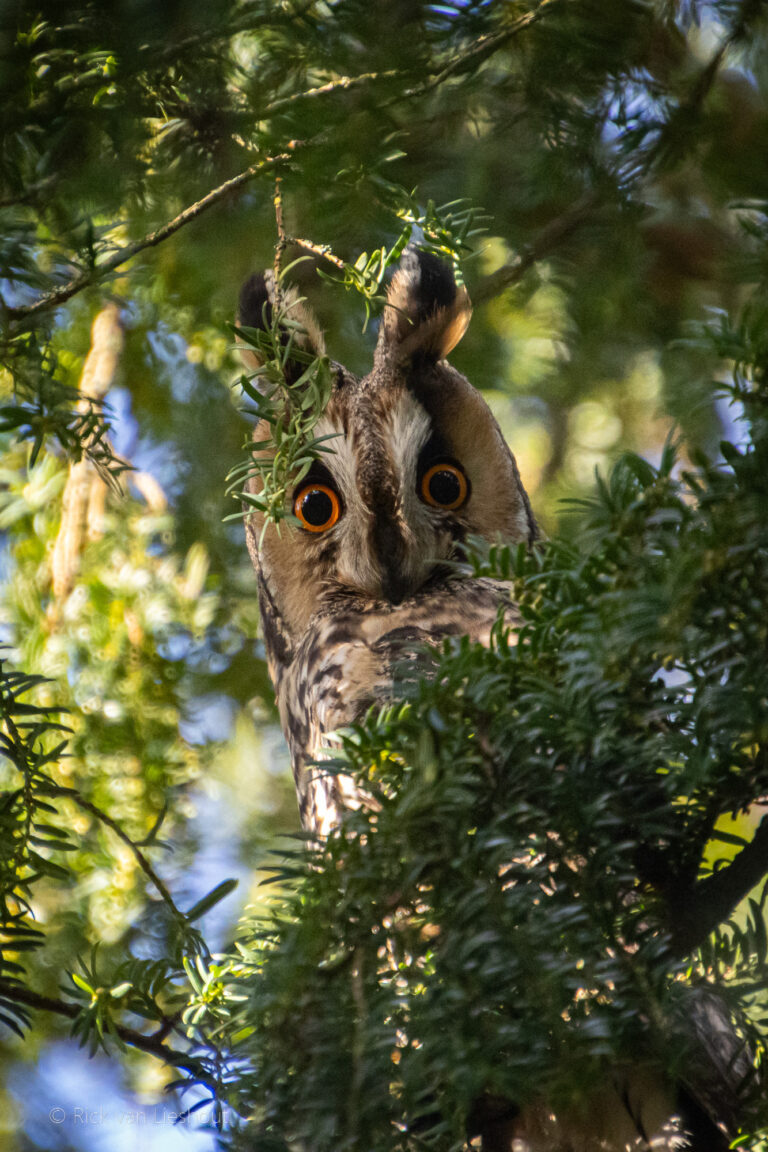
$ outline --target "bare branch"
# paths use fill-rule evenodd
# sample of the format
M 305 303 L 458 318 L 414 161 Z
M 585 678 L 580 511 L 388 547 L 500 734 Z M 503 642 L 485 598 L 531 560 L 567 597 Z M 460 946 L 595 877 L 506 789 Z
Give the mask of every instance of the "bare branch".
M 46 293 L 32 304 L 5 309 L 9 320 L 16 321 L 28 318 L 48 309 L 56 307 L 86 288 L 98 282 L 143 250 L 157 246 L 208 209 L 259 176 L 289 161 L 301 142 L 292 140 L 286 147 L 286 151 L 263 159 L 211 191 L 198 201 L 186 208 L 170 221 L 141 239 L 120 249 L 101 264 Z
M 329 262 L 343 272 L 345 265 L 343 260 L 335 255 L 329 245 L 319 245 L 305 239 L 293 237 L 286 237 L 286 245 L 293 245 L 302 248 L 320 258 Z
M 171 221 L 137 241 L 118 250 L 96 267 L 86 271 L 44 294 L 31 304 L 6 308 L 5 313 L 11 322 L 25 320 L 65 302 L 83 290 L 100 281 L 142 251 L 158 245 L 210 207 L 258 176 L 289 161 L 300 142 L 291 140 L 283 153 L 263 159 L 211 191 L 203 198 L 185 209 Z M 399 93 L 393 101 L 419 96 L 436 87 L 452 75 L 480 63 L 517 34 L 539 20 L 546 9 L 558 0 L 541 0 L 537 7 L 498 32 L 479 37 L 473 45 L 422 84 Z M 263 109 L 261 116 L 266 117 L 300 100 L 314 98 L 381 80 L 392 79 L 400 74 L 395 68 L 381 72 L 371 72 L 352 77 L 339 77 L 322 85 L 273 101 Z M 248 147 L 246 140 L 240 140 L 244 147 Z
M 263 108 L 259 114 L 262 119 L 298 102 L 306 99 L 310 99 L 356 88 L 368 83 L 383 80 L 392 79 L 402 74 L 396 68 L 379 72 L 372 72 L 364 73 L 354 76 L 344 76 L 336 78 L 321 85 L 274 100 Z
M 273 201 L 278 239 L 275 249 L 273 268 L 274 292 L 275 296 L 274 305 L 279 311 L 281 300 L 281 274 L 283 257 L 288 243 L 285 232 L 283 212 L 283 201 L 281 179 L 277 174 L 275 181 L 275 187 Z

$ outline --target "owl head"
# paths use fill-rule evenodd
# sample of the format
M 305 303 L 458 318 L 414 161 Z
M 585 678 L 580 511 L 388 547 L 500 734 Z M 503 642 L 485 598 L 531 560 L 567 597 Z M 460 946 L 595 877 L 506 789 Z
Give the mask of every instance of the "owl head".
M 313 615 L 338 604 L 340 596 L 349 607 L 395 606 L 420 596 L 446 576 L 449 562 L 463 559 L 463 544 L 469 536 L 505 542 L 532 541 L 537 528 L 513 457 L 483 396 L 445 358 L 465 332 L 472 309 L 465 289 L 456 285 L 451 269 L 434 256 L 409 247 L 389 287 L 371 372 L 360 379 L 332 361 L 333 390 L 314 435 L 330 435 L 329 451 L 293 489 L 290 502 L 301 527 L 264 527 L 258 512 L 247 517 L 247 536 L 261 586 L 287 645 L 301 637 Z M 263 327 L 274 297 L 271 272 L 252 276 L 241 292 L 238 324 L 254 328 Z M 323 338 L 305 305 L 287 298 L 290 316 L 301 324 L 304 352 L 324 355 Z M 242 353 L 248 368 L 257 366 L 257 353 L 250 347 Z M 306 365 L 288 362 L 284 370 L 295 377 Z M 266 438 L 269 429 L 256 427 L 254 439 Z

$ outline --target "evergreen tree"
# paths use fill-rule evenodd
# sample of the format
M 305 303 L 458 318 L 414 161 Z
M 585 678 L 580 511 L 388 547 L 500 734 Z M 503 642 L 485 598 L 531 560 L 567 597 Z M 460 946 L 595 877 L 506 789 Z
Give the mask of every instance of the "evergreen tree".
M 69 1029 L 93 1051 L 102 1046 L 136 1083 L 152 1067 L 247 1147 L 460 1149 L 495 1103 L 578 1102 L 607 1065 L 641 1059 L 683 1085 L 708 1078 L 685 1022 L 715 994 L 751 1053 L 740 1116 L 729 1118 L 744 1147 L 764 1147 L 765 956 L 766 638 L 768 23 L 760 0 L 465 2 L 219 0 L 212 4 L 15 3 L 2 7 L 0 528 L 4 546 L 0 833 L 0 1016 L 13 1060 L 31 1059 Z M 277 833 L 296 830 L 290 786 L 267 767 L 274 716 L 239 514 L 225 488 L 249 432 L 229 330 L 239 285 L 254 267 L 282 264 L 310 297 L 321 274 L 339 282 L 316 299 L 335 356 L 356 369 L 366 364 L 385 274 L 411 236 L 459 263 L 477 314 L 456 362 L 486 393 L 514 447 L 550 540 L 534 553 L 476 555 L 474 569 L 509 579 L 525 620 L 515 644 L 500 629 L 491 650 L 446 645 L 428 679 L 403 686 L 403 698 L 346 735 L 338 766 L 363 774 L 381 803 L 377 821 L 358 811 L 323 846 L 280 847 L 273 888 L 253 888 L 257 909 L 215 950 L 199 924 L 233 889 L 226 870 L 193 885 L 206 779 L 228 780 L 246 808 L 241 860 L 260 870 Z M 558 527 L 561 496 L 577 500 Z

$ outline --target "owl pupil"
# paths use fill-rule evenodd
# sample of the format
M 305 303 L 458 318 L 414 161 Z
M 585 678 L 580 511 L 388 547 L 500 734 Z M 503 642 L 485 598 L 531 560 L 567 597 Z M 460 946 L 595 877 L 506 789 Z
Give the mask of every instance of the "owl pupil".
M 332 501 L 328 494 L 318 489 L 313 489 L 308 492 L 301 502 L 301 509 L 303 517 L 310 525 L 317 527 L 323 526 L 332 518 L 334 510 Z
M 452 505 L 460 500 L 462 493 L 461 484 L 459 478 L 453 470 L 438 470 L 429 478 L 429 494 L 438 505 Z

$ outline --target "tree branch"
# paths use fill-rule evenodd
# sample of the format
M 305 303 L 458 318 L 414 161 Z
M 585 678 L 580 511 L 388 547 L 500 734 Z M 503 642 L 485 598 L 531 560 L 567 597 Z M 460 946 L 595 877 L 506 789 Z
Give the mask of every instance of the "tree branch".
M 160 1026 L 154 1033 L 144 1034 L 123 1025 L 115 1024 L 115 1030 L 120 1039 L 133 1047 L 151 1054 L 168 1063 L 191 1072 L 199 1077 L 200 1069 L 199 1063 L 186 1053 L 169 1047 L 163 1042 L 174 1026 L 171 1019 L 164 1017 Z M 80 1013 L 82 1009 L 79 1004 L 49 997 L 33 991 L 11 980 L 0 977 L 0 997 L 36 1010 L 50 1012 L 74 1020 Z
M 465 51 L 455 54 L 446 66 L 422 84 L 403 93 L 405 97 L 421 96 L 437 87 L 452 75 L 468 70 L 471 66 L 480 64 L 497 50 L 523 30 L 538 22 L 545 10 L 558 2 L 558 0 L 541 0 L 534 10 L 522 16 L 500 31 L 481 36 Z
M 547 224 L 529 247 L 513 261 L 485 277 L 474 286 L 472 293 L 472 301 L 475 306 L 486 303 L 520 281 L 533 265 L 546 256 L 590 218 L 599 201 L 597 192 L 588 192 L 570 208 Z
M 7 317 L 13 321 L 26 319 L 65 302 L 84 289 L 98 282 L 143 250 L 157 246 L 209 208 L 257 177 L 289 161 L 301 142 L 292 140 L 286 147 L 285 152 L 263 159 L 206 194 L 203 198 L 186 208 L 173 219 L 139 240 L 120 249 L 98 266 L 75 277 L 66 283 L 46 293 L 31 304 L 5 309 Z
M 275 249 L 273 268 L 274 292 L 275 296 L 274 303 L 276 310 L 280 310 L 281 300 L 281 281 L 282 263 L 287 243 L 283 214 L 283 201 L 281 179 L 278 174 L 275 179 L 275 186 L 273 201 L 278 239 Z
M 387 102 L 392 103 L 422 95 L 435 88 L 452 75 L 482 62 L 508 41 L 541 18 L 545 9 L 557 0 L 541 0 L 537 7 L 499 31 L 481 36 L 463 52 L 452 57 L 449 63 L 437 72 L 430 75 L 426 81 L 412 88 L 406 88 Z M 260 111 L 260 117 L 265 118 L 299 101 L 359 87 L 367 83 L 393 79 L 406 74 L 398 69 L 390 69 L 379 72 L 375 71 L 352 76 L 342 76 L 312 88 L 276 99 Z
M 102 823 L 111 829 L 133 854 L 140 867 L 159 894 L 177 922 L 185 931 L 190 932 L 190 927 L 184 915 L 176 905 L 167 887 L 160 878 L 141 850 L 115 820 L 101 809 L 80 795 L 76 789 L 58 786 L 55 794 L 71 799 L 80 807 L 94 816 Z
M 763 0 L 744 0 L 741 10 L 731 29 L 725 36 L 708 62 L 701 71 L 684 106 L 687 111 L 699 111 L 713 84 L 728 51 L 746 34 L 750 21 L 758 16 L 763 7 Z
M 675 146 L 680 149 L 680 134 L 678 125 L 688 126 L 682 137 L 694 143 L 700 141 L 695 126 L 707 97 L 715 82 L 729 50 L 746 35 L 750 20 L 756 16 L 763 6 L 763 0 L 743 0 L 741 10 L 729 32 L 725 35 L 707 62 L 696 74 L 686 96 L 679 101 L 677 107 L 661 129 L 656 140 L 642 158 L 642 170 L 646 176 L 655 164 L 663 161 L 670 154 L 668 150 L 671 143 L 673 157 Z M 633 156 L 629 162 L 633 165 L 637 163 L 637 157 Z
M 597 193 L 591 192 L 586 194 L 572 207 L 545 226 L 531 245 L 513 261 L 481 280 L 474 288 L 472 295 L 473 304 L 478 305 L 488 302 L 521 280 L 533 265 L 542 259 L 588 220 L 599 201 Z M 747 0 L 741 16 L 732 29 L 724 38 L 697 77 L 686 100 L 680 105 L 679 112 L 689 115 L 698 112 L 713 84 L 728 50 L 743 36 L 750 13 L 757 0 Z M 502 42 L 540 18 L 543 8 L 552 0 L 543 0 L 539 7 L 519 20 L 502 33 L 481 38 L 472 54 L 492 51 Z M 467 58 L 463 56 L 436 78 L 439 83 L 447 73 L 463 66 Z M 652 152 L 651 160 L 662 152 L 667 137 L 665 132 Z M 432 86 L 431 80 L 420 92 Z
M 314 243 L 305 239 L 294 237 L 286 237 L 286 244 L 296 246 L 306 250 L 320 259 L 326 260 L 340 270 L 343 271 L 345 267 L 344 261 L 333 253 L 330 246 Z
M 259 117 L 263 119 L 300 101 L 314 98 L 340 91 L 350 90 L 372 81 L 393 79 L 401 74 L 396 68 L 379 72 L 372 72 L 364 73 L 354 76 L 342 76 L 301 92 L 296 92 L 284 97 L 280 97 L 266 105 L 259 113 Z
M 12 323 L 25 320 L 65 302 L 83 290 L 100 281 L 143 250 L 156 246 L 229 194 L 263 173 L 289 161 L 300 142 L 290 141 L 284 152 L 258 162 L 211 191 L 200 200 L 185 209 L 169 222 L 139 240 L 116 251 L 101 264 L 74 277 L 65 283 L 45 293 L 31 304 L 5 308 L 5 314 Z M 541 0 L 537 7 L 498 32 L 482 36 L 465 52 L 453 59 L 423 84 L 403 91 L 395 100 L 420 96 L 438 86 L 453 74 L 483 61 L 514 36 L 540 19 L 546 9 L 558 0 Z M 395 68 L 380 73 L 372 72 L 353 77 L 340 77 L 323 85 L 273 101 L 263 111 L 262 116 L 270 115 L 297 101 L 359 86 L 372 81 L 395 78 L 399 73 Z
M 299 22 L 310 11 L 316 0 L 308 0 L 291 11 L 281 11 L 276 4 L 269 20 L 260 19 L 254 25 L 254 16 L 261 17 L 262 12 L 254 6 L 254 11 L 249 11 L 248 5 L 244 5 L 241 13 L 224 26 L 209 28 L 161 47 L 158 43 L 145 43 L 138 46 L 136 56 L 138 67 L 127 68 L 124 58 L 120 62 L 119 79 L 123 82 L 127 79 L 133 79 L 143 70 L 159 68 L 171 62 L 176 63 L 184 54 L 203 49 L 208 45 L 231 39 L 238 34 Z M 65 83 L 57 82 L 46 92 L 31 102 L 29 110 L 38 115 L 47 111 L 52 99 L 64 93 L 78 92 L 103 86 L 114 79 L 98 66 L 71 78 L 65 77 Z
M 768 816 L 764 816 L 752 841 L 742 849 L 730 865 L 714 873 L 690 889 L 667 894 L 671 921 L 673 946 L 680 955 L 686 954 L 704 942 L 711 932 L 728 917 L 739 903 L 768 873 Z

